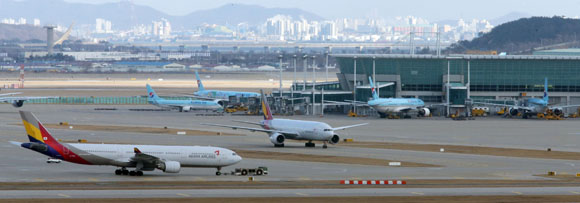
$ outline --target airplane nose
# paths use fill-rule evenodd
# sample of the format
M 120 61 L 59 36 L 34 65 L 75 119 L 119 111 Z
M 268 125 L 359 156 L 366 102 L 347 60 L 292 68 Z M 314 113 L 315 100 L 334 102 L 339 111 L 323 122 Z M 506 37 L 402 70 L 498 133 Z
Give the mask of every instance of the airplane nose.
M 236 155 L 235 162 L 236 163 L 237 163 L 241 161 L 242 161 L 242 157 L 238 155 L 237 157 Z

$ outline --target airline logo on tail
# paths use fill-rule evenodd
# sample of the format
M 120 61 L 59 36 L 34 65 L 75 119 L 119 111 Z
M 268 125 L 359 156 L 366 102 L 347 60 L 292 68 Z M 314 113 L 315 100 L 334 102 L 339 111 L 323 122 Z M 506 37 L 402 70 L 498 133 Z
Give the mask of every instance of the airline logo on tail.
M 261 91 L 261 96 L 262 110 L 264 114 L 264 120 L 273 120 L 273 117 L 268 103 L 266 99 L 262 90 Z
M 196 70 L 195 73 L 197 82 L 198 88 L 199 91 L 203 91 L 204 89 L 204 88 L 198 73 Z
M 154 97 L 154 93 L 152 92 L 150 92 L 149 95 L 150 98 L 153 98 Z
M 55 157 L 59 156 L 66 161 L 83 164 L 91 164 L 79 156 L 68 148 L 62 145 L 48 132 L 40 121 L 30 112 L 20 111 L 21 116 L 22 120 L 30 141 L 32 142 L 45 144 L 49 148 L 48 155 Z

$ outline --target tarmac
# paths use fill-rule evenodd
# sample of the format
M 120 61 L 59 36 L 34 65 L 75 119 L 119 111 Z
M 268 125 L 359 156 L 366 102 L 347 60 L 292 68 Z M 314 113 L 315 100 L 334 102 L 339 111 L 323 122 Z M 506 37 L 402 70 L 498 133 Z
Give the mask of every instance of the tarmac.
M 130 108 L 156 108 L 151 106 L 41 105 L 25 105 L 21 108 L 15 108 L 10 105 L 0 105 L 0 166 L 2 170 L 0 182 L 9 183 L 49 184 L 54 183 L 95 183 L 137 181 L 144 183 L 162 181 L 190 181 L 195 182 L 232 181 L 247 182 L 249 177 L 231 176 L 214 176 L 215 169 L 184 168 L 177 174 L 167 174 L 159 171 L 147 172 L 142 177 L 114 176 L 115 167 L 78 165 L 64 162 L 59 164 L 48 164 L 44 155 L 12 145 L 8 141 L 26 142 L 27 138 L 17 110 L 32 111 L 45 124 L 69 123 L 73 129 L 48 129 L 56 137 L 63 140 L 85 139 L 91 142 L 170 145 L 209 145 L 241 150 L 334 156 L 353 158 L 369 158 L 436 165 L 436 167 L 396 167 L 330 163 L 323 162 L 244 158 L 239 164 L 222 169 L 225 173 L 240 167 L 268 166 L 270 175 L 257 177 L 257 181 L 277 182 L 300 181 L 335 181 L 348 179 L 375 180 L 453 180 L 526 180 L 551 181 L 555 179 L 537 175 L 553 171 L 559 174 L 575 174 L 580 172 L 580 161 L 536 158 L 525 158 L 471 154 L 464 154 L 435 151 L 419 151 L 411 149 L 382 149 L 346 146 L 339 143 L 324 150 L 318 142 L 316 148 L 305 148 L 302 142 L 288 142 L 284 148 L 274 148 L 266 134 L 262 133 L 204 126 L 199 123 L 239 124 L 231 120 L 260 121 L 262 116 L 196 116 L 196 112 L 182 113 L 174 111 L 129 111 Z M 338 132 L 341 138 L 353 138 L 355 142 L 388 142 L 474 146 L 545 150 L 549 148 L 554 151 L 580 152 L 580 130 L 577 126 L 580 120 L 570 119 L 559 121 L 508 119 L 496 117 L 480 118 L 469 121 L 457 121 L 441 118 L 420 118 L 397 120 L 380 119 L 376 117 L 350 118 L 343 115 L 328 114 L 324 117 L 314 116 L 295 116 L 286 118 L 324 121 L 333 126 L 340 126 L 364 123 L 368 125 Z M 453 186 L 442 186 L 438 188 L 360 188 L 334 189 L 322 188 L 300 189 L 205 189 L 169 190 L 165 189 L 129 190 L 104 190 L 100 189 L 39 191 L 26 189 L 0 190 L 0 198 L 6 199 L 19 198 L 61 198 L 174 197 L 249 197 L 346 196 L 419 196 L 418 194 L 435 196 L 468 195 L 579 195 L 580 185 L 576 183 L 572 185 L 523 187 L 519 186 L 478 188 L 467 185 L 461 187 Z M 80 130 L 74 130 L 74 125 L 103 125 L 151 127 L 200 130 L 240 134 L 244 136 L 198 136 Z M 119 109 L 114 111 L 98 111 L 93 109 L 100 107 L 113 107 Z

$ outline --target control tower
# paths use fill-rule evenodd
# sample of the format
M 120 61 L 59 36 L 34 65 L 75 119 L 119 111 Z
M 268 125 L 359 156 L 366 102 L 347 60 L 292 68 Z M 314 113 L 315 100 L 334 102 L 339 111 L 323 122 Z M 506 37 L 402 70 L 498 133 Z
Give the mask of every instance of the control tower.
M 54 37 L 54 28 L 57 26 L 51 25 L 47 25 L 43 27 L 47 29 L 47 44 L 48 54 L 49 56 L 53 55 Z

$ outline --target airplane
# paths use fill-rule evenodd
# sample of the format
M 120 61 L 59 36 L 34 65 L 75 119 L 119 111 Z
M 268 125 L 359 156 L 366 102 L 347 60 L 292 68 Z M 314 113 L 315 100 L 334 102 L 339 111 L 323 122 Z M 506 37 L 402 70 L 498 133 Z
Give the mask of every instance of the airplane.
M 147 85 L 148 97 L 148 103 L 162 108 L 179 109 L 180 112 L 187 112 L 193 110 L 205 110 L 222 111 L 223 107 L 215 100 L 211 101 L 199 100 L 167 100 L 159 97 L 151 87 L 148 83 Z
M 18 95 L 23 93 L 20 92 L 17 92 L 13 93 L 8 93 L 0 94 L 0 102 L 7 103 L 11 103 L 13 107 L 19 108 L 23 106 L 23 105 L 26 100 L 37 99 L 55 98 L 59 98 L 57 97 L 35 97 L 31 96 L 25 97 L 18 96 L 14 97 L 13 95 Z
M 194 96 L 200 98 L 206 99 L 210 99 L 229 100 L 230 95 L 231 96 L 235 96 L 239 98 L 245 98 L 254 97 L 256 98 L 260 96 L 260 94 L 253 92 L 230 91 L 214 90 L 206 90 L 204 87 L 197 71 L 195 71 L 196 79 L 197 79 L 198 91 L 193 93 Z
M 431 112 L 429 108 L 425 107 L 425 103 L 421 99 L 411 98 L 379 98 L 375 86 L 370 76 L 369 79 L 369 86 L 360 86 L 356 88 L 367 88 L 371 89 L 372 95 L 372 99 L 366 103 L 360 102 L 356 102 L 355 105 L 360 106 L 369 106 L 375 109 L 381 118 L 385 118 L 389 115 L 394 114 L 403 114 L 407 115 L 411 112 L 416 112 L 418 116 L 428 116 Z M 344 105 L 352 105 L 352 103 L 348 103 L 349 100 L 345 100 L 348 102 L 343 102 L 328 101 L 326 102 Z M 379 88 L 395 84 L 393 83 L 389 83 L 379 86 Z
M 308 140 L 304 147 L 315 147 L 315 143 L 311 141 L 323 141 L 323 148 L 327 148 L 327 142 L 331 144 L 337 144 L 340 140 L 339 136 L 334 132 L 336 131 L 369 124 L 367 123 L 359 124 L 334 128 L 323 122 L 285 119 L 277 119 L 273 118 L 269 105 L 261 90 L 261 99 L 262 109 L 264 116 L 264 120 L 260 122 L 234 121 L 236 122 L 257 125 L 262 128 L 257 128 L 206 123 L 201 123 L 204 125 L 231 128 L 235 130 L 239 129 L 248 130 L 253 132 L 257 131 L 267 133 L 271 142 L 273 143 L 275 147 L 284 147 L 284 142 L 286 139 L 301 140 Z
M 521 106 L 520 104 L 513 105 L 503 104 L 499 104 L 480 102 L 472 102 L 475 104 L 493 106 L 498 106 L 505 107 L 509 109 L 509 115 L 516 116 L 521 112 L 522 118 L 526 119 L 538 114 L 547 112 L 548 110 L 552 111 L 556 115 L 563 115 L 563 108 L 580 106 L 579 104 L 573 105 L 554 106 L 549 104 L 548 85 L 548 80 L 549 79 L 545 78 L 544 87 L 544 93 L 542 98 L 529 98 L 523 101 Z
M 178 146 L 115 144 L 60 143 L 43 125 L 32 112 L 25 111 L 19 111 L 30 142 L 24 143 L 14 141 L 10 141 L 12 144 L 41 153 L 54 159 L 58 159 L 73 163 L 87 165 L 100 165 L 113 166 L 120 167 L 114 171 L 116 175 L 142 176 L 144 171 L 152 171 L 158 169 L 166 173 L 179 173 L 182 167 L 213 168 L 217 168 L 216 175 L 221 175 L 220 171 L 222 167 L 229 166 L 239 162 L 243 159 L 233 151 L 228 149 L 216 147 L 204 146 Z M 135 168 L 135 170 L 130 171 L 126 168 Z
M 426 108 L 424 103 L 421 99 L 411 98 L 379 98 L 373 83 L 371 77 L 369 77 L 369 83 L 371 87 L 372 99 L 367 102 L 367 105 L 375 109 L 379 114 L 381 118 L 385 118 L 389 114 L 395 114 L 402 113 L 407 114 L 412 111 L 417 113 L 417 116 L 429 116 L 430 112 L 429 108 Z

